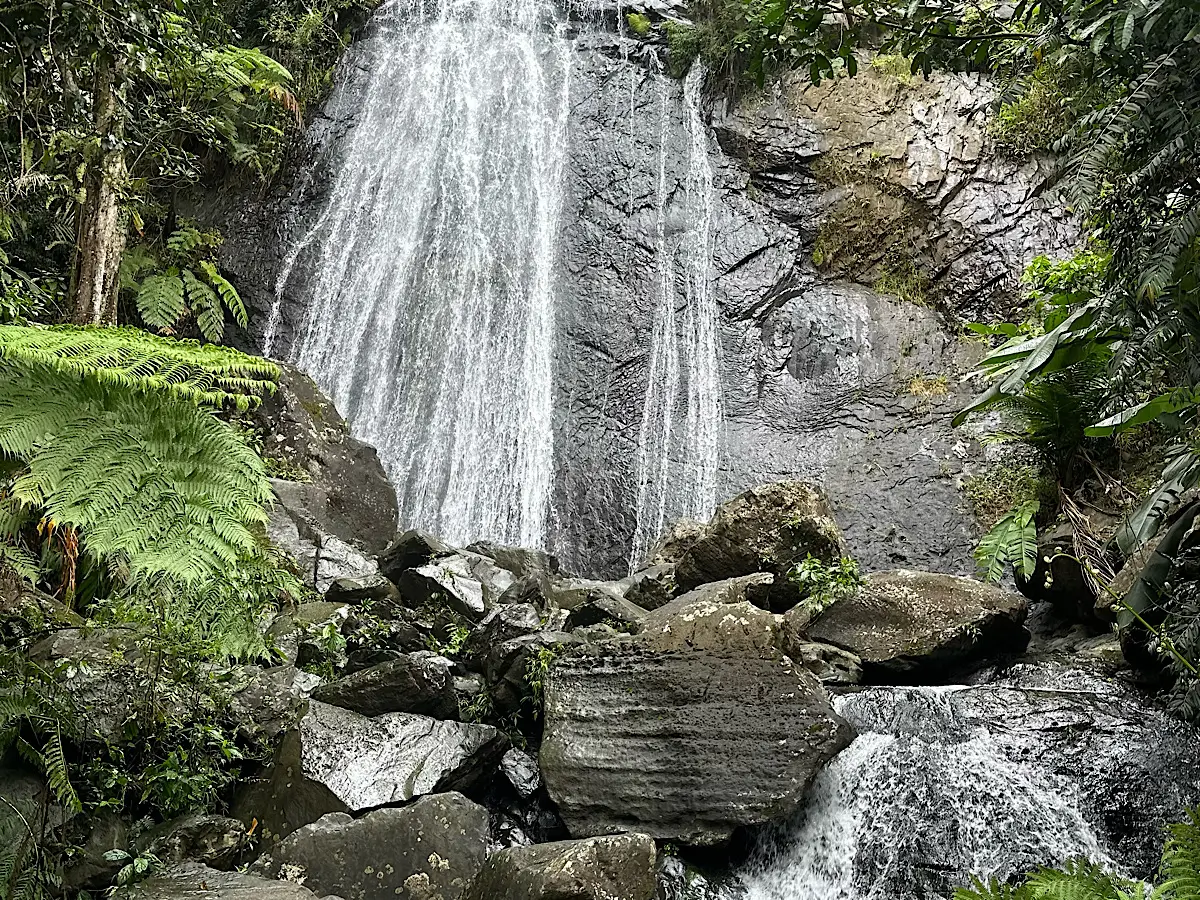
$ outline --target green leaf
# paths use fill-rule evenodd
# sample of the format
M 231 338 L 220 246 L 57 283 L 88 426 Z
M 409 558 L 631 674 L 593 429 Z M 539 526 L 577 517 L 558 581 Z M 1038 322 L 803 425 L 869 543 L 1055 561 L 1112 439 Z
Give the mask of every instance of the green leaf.
M 179 277 L 168 274 L 149 276 L 141 284 L 136 297 L 139 314 L 146 325 L 152 328 L 163 329 L 171 327 L 178 321 L 185 311 L 184 284 Z
M 1004 577 L 1007 566 L 1010 562 L 1020 574 L 1027 578 L 1033 578 L 1037 563 L 1037 536 L 1035 518 L 1040 506 L 1039 501 L 1031 500 L 1014 507 L 984 534 L 975 550 L 975 558 L 987 581 L 998 582 Z

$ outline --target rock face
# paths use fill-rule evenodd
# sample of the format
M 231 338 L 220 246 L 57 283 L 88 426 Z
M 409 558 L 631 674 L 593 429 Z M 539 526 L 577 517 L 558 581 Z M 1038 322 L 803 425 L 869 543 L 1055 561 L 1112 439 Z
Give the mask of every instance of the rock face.
M 819 768 L 850 741 L 854 731 L 831 709 L 827 695 L 813 676 L 779 655 L 734 655 L 700 651 L 656 652 L 637 647 L 607 644 L 596 650 L 569 654 L 555 662 L 545 692 L 545 733 L 540 758 L 545 783 L 573 837 L 632 831 L 695 845 L 724 843 L 737 827 L 784 819 L 797 808 L 806 787 Z
M 467 895 L 468 900 L 630 900 L 653 900 L 656 886 L 656 853 L 654 841 L 645 834 L 625 834 L 616 836 L 544 844 L 506 849 L 492 855 Z
M 801 599 L 801 592 L 786 578 L 790 568 L 810 555 L 826 562 L 834 561 L 846 553 L 841 533 L 823 496 L 814 486 L 801 482 L 783 482 L 757 487 L 721 505 L 705 530 L 682 554 L 676 567 L 675 578 L 680 588 L 691 589 L 706 583 L 766 571 L 776 576 L 770 586 L 750 593 L 748 599 L 777 611 L 785 611 Z
M 455 792 L 424 797 L 406 807 L 375 810 L 358 819 L 334 812 L 291 834 L 273 849 L 268 861 L 258 866 L 262 874 L 296 880 L 320 895 L 334 895 L 347 900 L 458 900 L 484 865 L 487 843 L 488 811 Z
M 415 713 L 441 719 L 458 718 L 458 706 L 451 673 L 451 661 L 430 653 L 414 653 L 363 670 L 315 689 L 312 694 L 313 699 L 371 717 L 393 712 Z
M 299 884 L 291 881 L 278 881 L 254 875 L 216 870 L 198 863 L 185 863 L 173 867 L 133 886 L 120 889 L 114 896 L 127 900 L 186 900 L 200 896 L 216 900 L 316 900 L 316 894 Z
M 370 718 L 333 706 L 310 700 L 308 711 L 280 747 L 269 780 L 239 805 L 241 818 L 257 817 L 272 838 L 282 837 L 330 812 L 357 812 L 385 805 L 400 803 L 425 794 L 469 788 L 494 766 L 507 747 L 507 740 L 492 726 L 443 721 L 406 713 L 391 713 Z
M 904 570 L 870 575 L 856 596 L 836 602 L 807 627 L 809 638 L 844 648 L 858 655 L 867 666 L 894 674 L 917 673 L 927 675 L 941 673 L 958 664 L 1022 651 L 1030 636 L 1023 626 L 1028 601 L 1020 595 L 966 578 Z
M 371 554 L 381 553 L 395 533 L 397 514 L 395 492 L 387 478 L 373 448 L 352 438 L 339 412 L 308 377 L 291 366 L 283 365 L 279 391 L 253 412 L 253 422 L 264 432 L 264 456 L 279 469 L 305 481 L 273 481 L 279 503 L 272 519 L 272 538 L 306 563 L 315 555 L 314 568 L 322 558 L 327 560 L 319 590 L 326 590 L 335 570 L 352 577 L 368 574 L 356 560 L 338 563 L 356 545 Z

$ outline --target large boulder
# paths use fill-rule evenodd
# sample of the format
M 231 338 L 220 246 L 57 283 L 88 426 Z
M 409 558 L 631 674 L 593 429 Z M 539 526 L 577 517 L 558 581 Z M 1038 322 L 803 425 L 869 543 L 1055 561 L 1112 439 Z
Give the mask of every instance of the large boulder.
M 252 413 L 253 422 L 264 433 L 263 454 L 275 470 L 294 475 L 298 480 L 275 483 L 276 493 L 289 518 L 311 536 L 326 535 L 363 548 L 369 555 L 381 553 L 395 534 L 397 515 L 396 495 L 373 448 L 354 439 L 340 413 L 307 375 L 282 362 L 279 390 Z
M 194 861 L 174 866 L 139 883 L 118 890 L 113 896 L 122 900 L 194 900 L 201 896 L 208 900 L 316 900 L 317 895 L 299 883 L 286 880 L 274 880 L 246 873 L 220 871 Z
M 426 565 L 435 558 L 452 555 L 457 551 L 434 536 L 417 530 L 410 530 L 395 536 L 379 557 L 380 573 L 394 582 L 398 582 L 400 576 L 405 570 Z
M 258 818 L 268 839 L 282 837 L 330 812 L 355 813 L 441 791 L 469 789 L 492 770 L 508 746 L 507 739 L 492 726 L 438 720 L 408 713 L 389 713 L 372 718 L 312 700 L 305 715 L 282 743 L 268 779 L 244 797 L 237 810 L 241 819 Z
M 837 646 L 857 654 L 870 670 L 898 675 L 932 675 L 954 666 L 1023 650 L 1030 637 L 1023 625 L 1029 601 L 1018 594 L 964 577 L 904 570 L 869 575 L 856 595 L 834 603 L 805 628 L 809 639 Z
M 458 900 L 485 863 L 489 820 L 487 810 L 455 792 L 423 797 L 407 807 L 377 809 L 358 819 L 333 812 L 289 835 L 272 850 L 270 856 L 256 864 L 257 871 L 274 878 L 286 877 L 301 881 L 319 895 L 332 895 L 351 900 Z
M 397 581 L 403 602 L 412 609 L 427 606 L 446 606 L 455 613 L 471 621 L 479 622 L 515 579 L 512 573 L 497 566 L 492 560 L 474 553 L 459 553 L 451 556 L 437 558 L 421 566 L 401 572 Z
M 775 615 L 748 602 L 747 596 L 772 584 L 773 577 L 766 572 L 704 585 L 649 613 L 643 621 L 642 640 L 645 645 L 658 650 L 711 650 L 748 653 L 774 653 L 780 642 L 780 624 Z
M 320 681 L 319 676 L 304 672 L 291 665 L 285 665 L 265 669 L 246 667 L 238 673 L 243 676 L 230 700 L 230 711 L 237 724 L 238 734 L 245 740 L 272 744 L 298 720 L 303 703 Z
M 150 853 L 165 863 L 199 862 L 216 869 L 227 870 L 233 868 L 240 853 L 251 844 L 244 824 L 236 819 L 210 813 L 190 813 L 153 827 L 137 836 L 135 844 L 139 853 Z
M 459 713 L 451 670 L 452 662 L 431 652 L 422 651 L 397 658 L 359 671 L 316 688 L 311 695 L 314 700 L 340 707 L 371 717 L 393 712 L 414 713 L 440 719 L 456 719 Z
M 785 819 L 799 807 L 805 789 L 818 770 L 853 738 L 853 731 L 831 708 L 828 696 L 815 677 L 778 653 L 660 652 L 625 642 L 599 645 L 563 656 L 553 664 L 545 691 L 545 731 L 540 757 L 544 781 L 573 837 L 634 831 L 695 846 L 725 843 L 737 828 Z
M 509 571 L 518 577 L 525 577 L 533 574 L 550 575 L 558 574 L 560 568 L 558 558 L 542 550 L 504 545 L 489 541 L 479 541 L 469 545 L 466 550 L 491 558 L 499 566 Z
M 495 709 L 502 714 L 510 714 L 520 710 L 525 700 L 531 696 L 530 671 L 531 662 L 540 654 L 558 655 L 565 650 L 584 643 L 580 637 L 568 633 L 553 631 L 540 631 L 509 640 L 491 649 L 486 658 L 484 672 L 488 687 L 488 691 Z
M 460 657 L 470 667 L 482 670 L 486 656 L 490 649 L 512 639 L 537 632 L 544 627 L 539 611 L 530 603 L 514 603 L 497 606 L 472 630 L 463 645 Z
M 468 900 L 612 900 L 653 900 L 656 888 L 656 852 L 654 840 L 644 834 L 623 834 L 613 836 L 509 848 L 493 854 L 467 894 Z
M 628 586 L 625 593 L 625 599 L 646 610 L 654 610 L 670 602 L 675 592 L 675 566 L 671 564 L 658 564 L 640 570 L 626 579 Z
M 814 486 L 805 482 L 785 481 L 751 489 L 722 505 L 702 534 L 683 551 L 676 567 L 675 578 L 679 588 L 686 591 L 703 584 L 760 572 L 770 572 L 776 579 L 763 596 L 753 598 L 756 603 L 781 612 L 795 605 L 802 597 L 801 591 L 787 577 L 792 567 L 811 555 L 825 562 L 832 562 L 846 553 L 841 534 L 823 494 Z

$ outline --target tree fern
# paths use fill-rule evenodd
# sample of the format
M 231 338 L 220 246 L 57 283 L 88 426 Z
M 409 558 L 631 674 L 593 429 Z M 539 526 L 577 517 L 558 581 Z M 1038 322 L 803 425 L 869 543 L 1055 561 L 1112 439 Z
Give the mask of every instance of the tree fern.
M 184 269 L 181 274 L 185 292 L 197 325 L 206 339 L 218 343 L 223 336 L 225 323 L 220 298 L 210 286 L 196 277 L 190 269 Z
M 1160 868 L 1160 877 L 1163 883 L 1155 894 L 1155 898 L 1170 898 L 1174 900 L 1191 900 L 1200 897 L 1200 811 L 1193 810 L 1188 813 L 1189 820 L 1184 823 L 1171 825 Z
M 1071 860 L 1061 869 L 1043 868 L 1032 874 L 1025 885 L 1026 895 L 1030 900 L 1136 900 L 1140 900 L 1145 895 L 1141 885 L 1133 883 L 1106 871 L 1094 863 L 1084 860 Z
M 992 877 L 986 882 L 978 878 L 974 878 L 971 888 L 961 887 L 954 892 L 953 900 L 1028 900 L 1028 893 L 1024 885 L 1014 886 Z
M 244 328 L 248 325 L 248 315 L 242 299 L 232 284 L 220 274 L 215 265 L 209 261 L 203 260 L 198 265 L 212 287 L 216 290 L 225 306 L 230 312 L 238 324 Z
M 275 363 L 226 348 L 152 336 L 139 329 L 62 326 L 47 328 L 0 324 L 0 360 L 19 365 L 41 365 L 77 377 L 87 377 L 111 386 L 163 393 L 172 397 L 218 407 L 231 406 L 244 410 L 258 404 L 262 395 L 274 391 L 280 372 Z
M 1038 548 L 1035 517 L 1040 507 L 1039 500 L 1030 500 L 1015 507 L 992 526 L 979 541 L 974 553 L 977 563 L 988 581 L 997 582 L 1002 579 L 1010 562 L 1023 577 L 1032 578 L 1036 569 Z
M 180 319 L 186 308 L 184 289 L 184 281 L 177 275 L 168 273 L 149 276 L 142 281 L 136 295 L 136 301 L 139 314 L 147 326 L 157 329 L 170 328 Z
M 164 575 L 186 583 L 217 576 L 244 558 L 262 553 L 261 528 L 270 491 L 263 462 L 227 425 L 187 401 L 135 391 L 119 385 L 85 378 L 82 382 L 47 367 L 0 368 L 0 452 L 24 462 L 27 468 L 12 482 L 11 496 L 26 507 L 39 510 L 49 522 L 70 525 L 82 535 L 85 549 L 96 558 L 105 559 L 117 575 L 137 579 Z

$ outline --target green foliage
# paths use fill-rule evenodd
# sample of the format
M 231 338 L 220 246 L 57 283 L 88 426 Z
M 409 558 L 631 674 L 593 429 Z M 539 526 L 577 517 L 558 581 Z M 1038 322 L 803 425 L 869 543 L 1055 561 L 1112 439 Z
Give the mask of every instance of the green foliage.
M 703 47 L 703 34 L 696 26 L 674 21 L 668 20 L 662 25 L 666 34 L 669 54 L 669 72 L 674 77 L 683 79 L 695 61 L 701 54 Z
M 893 295 L 899 301 L 925 306 L 930 305 L 929 290 L 929 279 L 911 261 L 905 264 L 893 265 L 886 268 L 875 281 L 873 288 L 877 293 Z
M 854 596 L 862 585 L 863 579 L 857 561 L 849 557 L 842 557 L 832 563 L 826 563 L 810 554 L 806 558 L 792 567 L 787 574 L 788 579 L 802 591 L 804 596 L 801 605 L 815 615 L 838 601 Z
M 1044 505 L 1053 506 L 1056 501 L 1057 488 L 1052 481 L 1047 479 L 1040 468 L 1032 465 L 1005 464 L 964 479 L 963 490 L 976 520 L 988 529 L 1017 506 L 1030 501 L 1038 501 Z
M 111 862 L 124 863 L 116 875 L 115 882 L 116 887 L 124 887 L 134 884 L 151 876 L 162 868 L 162 861 L 152 853 L 146 852 L 133 856 L 122 849 L 112 849 L 103 854 L 103 858 Z
M 428 649 L 442 656 L 449 658 L 457 658 L 462 651 L 471 631 L 470 627 L 463 623 L 451 623 L 446 640 L 442 641 L 432 634 L 426 640 L 426 645 Z
M 872 56 L 871 61 L 871 67 L 875 71 L 888 76 L 894 79 L 901 84 L 907 86 L 912 84 L 914 80 L 912 69 L 912 60 L 900 54 L 879 53 Z
M 544 690 L 551 669 L 555 661 L 563 651 L 562 645 L 548 645 L 539 647 L 529 655 L 523 679 L 530 688 L 532 705 L 535 717 L 542 717 Z
M 1038 550 L 1037 541 L 1036 516 L 1041 503 L 1037 500 L 1029 500 L 1020 504 L 1001 517 L 981 538 L 974 553 L 977 562 L 987 581 L 998 582 L 1003 578 L 1009 564 L 1027 578 L 1032 578 L 1036 567 Z
M 644 38 L 650 31 L 651 27 L 651 22 L 648 16 L 640 13 L 631 12 L 626 14 L 626 22 L 630 31 L 636 35 Z
M 1079 98 L 1074 97 L 1070 76 L 1060 65 L 1043 62 L 1018 82 L 1016 96 L 1002 104 L 990 127 L 991 134 L 1000 146 L 1011 153 L 1020 154 L 1051 150 L 1070 130 L 1082 109 Z

